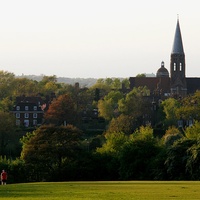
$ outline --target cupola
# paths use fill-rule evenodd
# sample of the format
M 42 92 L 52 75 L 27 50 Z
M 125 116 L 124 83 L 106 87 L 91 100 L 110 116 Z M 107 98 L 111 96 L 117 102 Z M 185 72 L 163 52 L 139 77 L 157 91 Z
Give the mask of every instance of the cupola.
M 164 63 L 162 60 L 161 65 L 161 67 L 157 70 L 156 77 L 169 77 L 169 73 L 168 70 L 164 67 Z

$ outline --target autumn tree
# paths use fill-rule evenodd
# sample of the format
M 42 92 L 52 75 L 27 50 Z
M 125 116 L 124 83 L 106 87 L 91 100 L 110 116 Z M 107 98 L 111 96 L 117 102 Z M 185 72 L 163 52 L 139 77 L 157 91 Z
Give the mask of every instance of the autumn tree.
M 55 98 L 51 104 L 50 104 L 49 108 L 45 114 L 44 119 L 45 117 L 45 122 L 49 124 L 61 125 L 64 124 L 75 124 L 77 116 L 75 115 L 77 114 L 76 110 L 75 103 L 69 94 L 64 94 L 66 95 L 60 95 L 56 100 Z

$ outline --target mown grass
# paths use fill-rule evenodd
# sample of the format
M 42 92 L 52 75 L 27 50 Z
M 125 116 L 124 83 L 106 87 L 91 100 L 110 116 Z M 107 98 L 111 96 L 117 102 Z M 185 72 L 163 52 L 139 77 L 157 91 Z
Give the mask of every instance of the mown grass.
M 23 200 L 34 200 L 38 199 L 45 200 L 57 200 L 55 199 L 64 200 L 117 200 L 161 200 L 165 199 L 169 200 L 173 199 L 178 200 L 185 200 L 200 199 L 200 182 L 174 181 L 162 181 L 164 182 L 158 181 L 122 181 L 118 182 L 73 182 L 51 183 L 39 183 L 17 184 L 12 184 L 4 186 L 0 186 L 0 200 L 12 200 L 16 199 Z

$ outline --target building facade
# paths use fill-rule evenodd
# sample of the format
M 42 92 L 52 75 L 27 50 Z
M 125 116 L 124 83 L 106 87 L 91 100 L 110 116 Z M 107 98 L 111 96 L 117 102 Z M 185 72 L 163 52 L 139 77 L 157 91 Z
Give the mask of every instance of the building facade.
M 152 95 L 158 95 L 162 98 L 171 97 L 183 97 L 189 94 L 193 94 L 196 90 L 200 90 L 200 78 L 186 77 L 186 67 L 185 56 L 182 39 L 179 21 L 179 18 L 177 21 L 175 33 L 174 40 L 172 48 L 170 63 L 170 74 L 168 71 L 165 67 L 163 62 L 162 61 L 161 66 L 158 70 L 156 74 L 156 77 L 130 77 L 129 79 L 130 83 L 130 87 L 131 89 L 135 87 L 143 86 L 147 86 L 150 91 Z
M 41 98 L 39 97 L 17 97 L 16 102 L 16 104 L 13 109 L 12 113 L 15 115 L 16 123 L 17 126 L 29 127 L 33 127 L 41 125 L 43 122 L 44 109 L 45 105 Z

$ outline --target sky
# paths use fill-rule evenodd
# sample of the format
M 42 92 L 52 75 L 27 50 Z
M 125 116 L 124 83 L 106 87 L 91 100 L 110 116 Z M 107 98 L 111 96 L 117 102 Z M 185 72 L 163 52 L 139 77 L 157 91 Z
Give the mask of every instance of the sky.
M 200 77 L 200 14 L 199 10 L 200 4 L 200 0 L 170 0 L 166 1 L 156 0 L 77 0 L 0 0 L 0 70 L 11 72 L 17 75 L 41 75 L 76 78 L 109 78 L 116 77 L 125 78 L 132 77 L 142 73 L 155 74 L 163 61 L 165 62 L 165 66 L 170 72 L 170 58 L 178 15 L 180 24 L 186 60 L 186 77 Z

